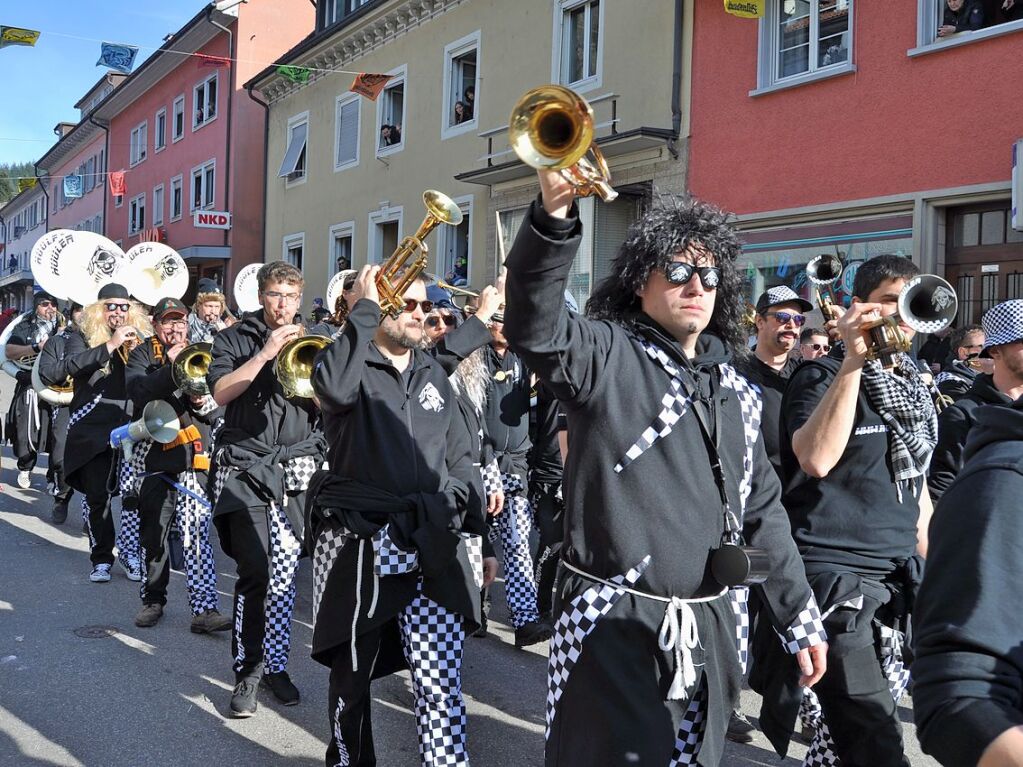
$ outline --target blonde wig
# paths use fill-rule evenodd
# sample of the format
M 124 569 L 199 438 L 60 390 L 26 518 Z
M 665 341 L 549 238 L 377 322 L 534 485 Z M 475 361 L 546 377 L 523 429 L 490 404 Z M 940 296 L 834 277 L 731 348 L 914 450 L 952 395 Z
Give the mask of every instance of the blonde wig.
M 110 300 L 101 300 L 87 306 L 83 311 L 79 325 L 89 347 L 94 348 L 110 340 L 112 332 L 106 321 L 104 306 Z M 135 301 L 130 301 L 130 308 L 125 323 L 134 327 L 139 333 L 140 337 L 147 337 L 154 334 L 153 327 L 143 307 Z

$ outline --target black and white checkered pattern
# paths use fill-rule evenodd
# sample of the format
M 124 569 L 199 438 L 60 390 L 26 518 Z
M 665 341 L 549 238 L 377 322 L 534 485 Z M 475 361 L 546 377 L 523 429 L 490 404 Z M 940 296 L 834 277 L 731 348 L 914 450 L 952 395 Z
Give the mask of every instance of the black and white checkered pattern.
M 295 535 L 287 516 L 277 504 L 271 503 L 267 508 L 268 527 L 270 535 L 270 581 L 265 602 L 266 628 L 263 646 L 264 656 L 264 669 L 266 673 L 277 673 L 286 669 L 289 654 L 292 618 L 296 589 L 295 578 L 302 544 Z
M 328 525 L 318 534 L 312 557 L 313 597 L 313 615 L 315 621 L 328 577 L 336 559 L 348 537 L 343 529 Z
M 583 650 L 583 642 L 596 626 L 598 620 L 606 616 L 622 596 L 626 593 L 625 588 L 631 588 L 650 564 L 650 557 L 646 556 L 641 562 L 624 574 L 607 579 L 613 585 L 597 584 L 587 589 L 569 602 L 555 624 L 550 645 L 548 672 L 548 685 L 545 738 L 549 737 L 557 706 L 572 670 Z
M 373 535 L 372 542 L 374 553 L 374 572 L 379 577 L 406 574 L 419 568 L 418 552 L 414 550 L 408 551 L 397 546 L 390 535 L 390 525 L 386 524 Z
M 527 498 L 522 495 L 513 495 L 505 497 L 505 508 L 497 517 L 497 525 L 504 559 L 505 581 L 505 593 L 513 627 L 517 628 L 529 623 L 538 621 L 537 594 L 532 557 L 529 544 L 529 537 L 533 515 Z
M 70 414 L 67 427 L 69 431 L 77 423 L 84 418 L 96 408 L 102 396 L 98 393 L 92 400 Z
M 741 510 L 741 516 L 745 513 L 746 504 L 752 489 L 753 465 L 754 450 L 760 434 L 762 413 L 762 400 L 759 387 L 755 386 L 739 375 L 731 365 L 723 364 L 719 366 L 722 386 L 733 390 L 738 398 L 743 426 L 745 448 L 743 462 L 743 473 L 739 483 Z
M 466 550 L 468 560 L 475 584 L 478 590 L 483 587 L 483 553 L 482 536 L 463 532 L 458 534 L 463 539 Z
M 219 609 L 216 568 L 210 537 L 212 511 L 195 499 L 178 491 L 175 504 L 175 519 L 183 539 L 185 574 L 190 608 L 193 615 L 198 615 L 208 610 Z M 199 496 L 205 498 L 204 484 L 197 472 L 189 470 L 178 474 L 177 482 Z
M 815 598 L 811 592 L 806 606 L 797 616 L 795 620 L 786 630 L 782 640 L 784 646 L 787 652 L 794 655 L 803 649 L 817 645 L 827 641 L 827 635 L 823 623 L 820 611 Z
M 736 621 L 736 646 L 743 675 L 747 674 L 750 642 L 750 619 L 748 602 L 749 598 L 749 587 L 741 586 L 728 591 L 728 596 Z
M 221 495 L 224 486 L 233 468 L 219 463 L 216 466 L 214 481 L 212 502 L 215 507 L 220 495 Z
M 707 704 L 707 693 L 705 683 L 698 690 L 690 700 L 686 711 L 681 720 L 669 767 L 680 767 L 697 764 L 706 726 Z
M 982 318 L 982 325 L 986 336 L 983 348 L 986 350 L 993 346 L 1001 345 L 1023 340 L 1023 299 L 1014 299 L 998 304 L 987 311 Z
M 461 692 L 461 668 L 464 634 L 462 617 L 448 610 L 420 593 L 398 616 L 403 648 L 411 673 L 422 764 L 434 767 L 468 766 L 466 735 L 467 716 Z
M 118 558 L 126 569 L 144 576 L 144 566 L 145 558 L 141 546 L 139 513 L 137 509 L 126 509 L 122 507 L 119 528 L 115 544 L 118 551 Z M 133 445 L 130 460 L 126 460 L 123 452 L 120 453 L 118 472 L 119 487 L 122 499 L 128 496 L 137 495 L 145 470 L 145 461 L 152 443 L 143 442 Z
M 311 478 L 318 468 L 318 459 L 314 456 L 301 456 L 290 459 L 283 464 L 285 489 L 290 492 L 300 492 L 307 489 Z
M 820 727 L 819 723 L 823 713 L 819 699 L 812 688 L 802 688 L 802 697 L 799 710 L 799 718 L 802 725 L 806 728 L 815 731 Z
M 810 311 L 814 308 L 812 304 L 799 296 L 791 287 L 784 285 L 780 285 L 767 289 L 758 299 L 756 306 L 756 311 L 761 314 L 768 310 L 771 306 L 776 306 L 787 303 L 798 303 L 802 311 Z
M 944 384 L 950 382 L 956 382 L 968 386 L 972 386 L 972 381 L 965 376 L 956 373 L 952 371 L 941 371 L 934 379 L 933 383 L 936 388 Z
M 502 488 L 506 496 L 513 494 L 519 494 L 524 492 L 525 488 L 521 478 L 518 474 L 508 473 L 501 473 Z
M 492 495 L 502 488 L 501 475 L 496 459 L 481 467 L 481 473 L 483 482 L 484 490 L 487 495 Z

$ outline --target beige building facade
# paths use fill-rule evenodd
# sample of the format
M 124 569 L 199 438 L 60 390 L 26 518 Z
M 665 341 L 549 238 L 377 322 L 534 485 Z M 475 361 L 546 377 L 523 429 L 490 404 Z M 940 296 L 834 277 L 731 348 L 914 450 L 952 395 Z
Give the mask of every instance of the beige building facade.
M 447 281 L 479 288 L 495 278 L 503 249 L 508 249 L 527 206 L 538 191 L 533 170 L 523 165 L 507 146 L 507 125 L 512 106 L 527 89 L 552 82 L 570 86 L 593 103 L 598 141 L 608 158 L 619 199 L 612 204 L 587 199 L 581 206 L 587 233 L 569 287 L 583 301 L 606 270 L 628 224 L 652 194 L 686 188 L 691 3 L 639 3 L 626 0 L 392 0 L 333 0 L 320 4 L 317 31 L 278 62 L 314 69 L 308 83 L 294 83 L 269 68 L 247 84 L 268 103 L 265 259 L 285 259 L 301 267 L 307 279 L 306 303 L 323 294 L 328 278 L 341 267 L 385 260 L 402 237 L 414 233 L 425 215 L 421 192 L 432 187 L 446 193 L 461 206 L 465 219 L 459 228 L 443 226 L 428 238 L 431 271 Z M 395 75 L 375 102 L 348 91 L 353 76 L 330 69 Z

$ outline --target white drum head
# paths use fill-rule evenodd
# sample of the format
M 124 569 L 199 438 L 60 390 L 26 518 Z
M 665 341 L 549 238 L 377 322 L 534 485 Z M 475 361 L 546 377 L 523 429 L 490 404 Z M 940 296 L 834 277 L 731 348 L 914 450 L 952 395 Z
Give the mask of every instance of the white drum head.
M 356 270 L 351 269 L 340 271 L 331 278 L 326 289 L 326 309 L 333 314 L 335 309 L 337 298 L 342 294 L 344 282 L 350 275 L 356 274 Z
M 186 262 L 177 252 L 165 244 L 156 242 L 144 242 L 133 246 L 125 255 L 126 265 L 122 273 L 121 281 L 133 296 L 142 303 L 153 306 L 163 297 L 183 298 L 188 288 L 189 278 Z
M 235 280 L 233 291 L 236 303 L 240 311 L 245 312 L 256 311 L 260 306 L 258 295 L 258 284 L 257 277 L 259 270 L 265 265 L 261 263 L 254 263 L 246 266 L 239 272 Z

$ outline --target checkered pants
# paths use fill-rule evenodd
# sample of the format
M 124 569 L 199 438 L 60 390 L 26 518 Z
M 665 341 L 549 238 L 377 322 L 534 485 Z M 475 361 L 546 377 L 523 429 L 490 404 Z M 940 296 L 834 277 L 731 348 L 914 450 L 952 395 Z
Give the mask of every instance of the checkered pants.
M 743 676 L 748 672 L 748 665 L 750 641 L 750 619 L 748 602 L 749 598 L 749 588 L 742 586 L 729 590 L 728 595 L 731 607 L 736 620 L 736 646 Z
M 532 523 L 532 508 L 526 496 L 521 493 L 505 496 L 505 508 L 497 517 L 497 530 L 504 557 L 505 581 L 505 593 L 513 627 L 517 628 L 540 619 L 537 604 L 537 591 L 532 557 L 529 545 L 529 536 Z
M 137 495 L 144 471 L 145 462 L 151 443 L 141 443 L 133 446 L 131 460 L 126 460 L 122 451 L 119 458 L 118 479 L 122 502 L 120 525 L 115 544 L 118 550 L 118 556 L 124 566 L 129 569 L 141 569 L 145 560 L 140 541 L 140 520 L 137 508 L 125 509 L 123 501 L 127 496 Z
M 704 682 L 690 700 L 688 707 L 681 720 L 669 767 L 680 767 L 697 764 L 705 731 L 707 711 L 707 696 L 706 687 Z
M 193 615 L 198 615 L 208 610 L 218 610 L 219 603 L 215 562 L 210 537 L 212 510 L 185 494 L 178 491 L 175 508 L 175 521 L 182 536 L 186 582 L 190 608 Z M 205 497 L 204 484 L 196 471 L 185 471 L 178 475 L 178 483 L 201 497 Z

